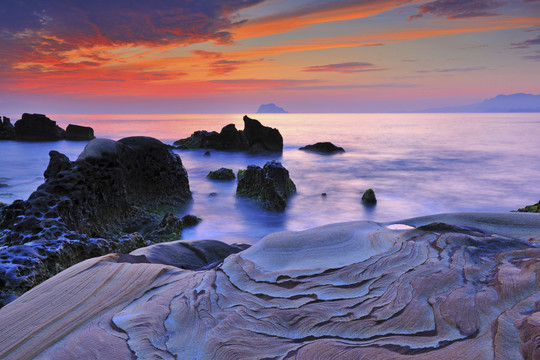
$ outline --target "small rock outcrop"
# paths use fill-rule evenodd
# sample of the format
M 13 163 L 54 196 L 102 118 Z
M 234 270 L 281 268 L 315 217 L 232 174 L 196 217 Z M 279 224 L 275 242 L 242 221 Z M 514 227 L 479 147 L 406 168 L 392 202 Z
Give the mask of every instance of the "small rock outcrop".
M 147 137 L 130 137 L 118 141 L 98 139 L 89 142 L 76 161 L 71 162 L 66 156 L 55 151 L 50 152 L 50 162 L 44 174 L 45 182 L 25 201 L 18 200 L 0 210 L 0 277 L 5 283 L 0 289 L 0 306 L 63 269 L 85 259 L 113 252 L 128 252 L 149 243 L 138 232 L 144 233 L 159 225 L 156 209 L 179 206 L 191 197 L 187 174 L 178 155 L 174 154 L 159 140 Z
M 330 142 L 318 142 L 316 143 L 311 145 L 307 145 L 303 147 L 299 148 L 299 150 L 301 150 L 320 153 L 327 154 L 342 153 L 346 151 L 341 147 L 339 147 Z
M 21 119 L 15 123 L 15 132 L 17 140 L 28 141 L 55 141 L 63 139 L 65 136 L 65 131 L 56 124 L 56 121 L 51 120 L 46 116 L 42 114 L 32 114 L 24 113 Z
M 211 132 L 203 130 L 194 132 L 189 138 L 177 140 L 174 144 L 178 149 L 196 149 L 200 148 L 230 151 L 246 151 L 254 153 L 261 152 L 283 152 L 283 139 L 279 130 L 262 125 L 258 120 L 249 118 L 246 114 L 243 119 L 244 123 L 244 130 L 237 130 L 235 124 L 229 124 L 222 128 L 221 132 L 211 131 Z
M 87 140 L 91 140 L 95 138 L 93 128 L 84 126 L 69 124 L 66 129 L 65 135 L 65 139 L 68 140 L 80 141 Z
M 362 200 L 363 204 L 370 206 L 374 205 L 378 202 L 377 201 L 374 190 L 370 188 L 363 193 Z
M 238 183 L 236 191 L 237 195 L 253 198 L 265 209 L 275 211 L 282 211 L 286 208 L 288 197 L 297 190 L 294 182 L 290 179 L 288 170 L 280 163 L 275 161 L 270 161 L 265 164 L 263 168 L 255 165 L 248 166 L 247 170 L 242 170 L 238 172 Z
M 287 111 L 281 107 L 280 107 L 273 103 L 267 103 L 269 104 L 264 104 L 260 105 L 257 111 L 257 113 L 288 113 L 288 111 Z
M 14 140 L 16 139 L 15 134 L 15 129 L 13 125 L 11 123 L 9 118 L 4 116 L 3 116 L 1 121 L 0 122 L 0 140 Z
M 234 173 L 232 169 L 222 168 L 219 169 L 214 171 L 210 171 L 207 176 L 209 179 L 216 180 L 233 180 L 236 178 Z

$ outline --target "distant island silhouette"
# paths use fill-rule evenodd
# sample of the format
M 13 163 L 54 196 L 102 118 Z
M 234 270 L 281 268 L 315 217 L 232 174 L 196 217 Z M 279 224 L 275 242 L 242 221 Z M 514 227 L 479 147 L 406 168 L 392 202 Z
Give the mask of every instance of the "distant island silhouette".
M 264 104 L 260 105 L 257 111 L 257 113 L 288 113 L 288 111 L 287 111 L 281 107 L 280 107 L 273 103 L 267 103 L 269 104 Z
M 479 103 L 461 106 L 429 109 L 423 112 L 451 113 L 460 112 L 484 112 L 488 113 L 499 112 L 540 112 L 540 95 L 536 95 L 523 93 L 517 93 L 509 95 L 500 95 L 483 101 Z

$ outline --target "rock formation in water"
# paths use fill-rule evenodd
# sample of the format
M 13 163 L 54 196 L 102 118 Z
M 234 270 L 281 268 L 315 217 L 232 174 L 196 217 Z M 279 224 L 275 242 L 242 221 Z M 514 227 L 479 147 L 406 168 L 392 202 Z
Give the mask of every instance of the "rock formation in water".
M 43 114 L 32 114 L 24 113 L 21 119 L 15 122 L 14 127 L 11 123 L 9 118 L 3 116 L 3 120 L 0 124 L 0 140 L 40 141 L 55 141 L 64 139 L 69 140 L 90 140 L 94 139 L 94 130 L 90 127 L 69 124 L 65 131 L 53 121 Z
M 93 129 L 94 128 L 77 125 L 69 124 L 66 129 L 65 135 L 65 139 L 68 140 L 73 140 L 77 141 L 82 140 L 91 140 L 95 138 Z
M 318 142 L 316 143 L 311 145 L 307 145 L 303 147 L 299 148 L 299 150 L 309 151 L 314 152 L 326 154 L 342 153 L 346 151 L 341 147 L 339 147 L 330 142 Z
M 280 107 L 273 103 L 267 103 L 269 104 L 264 104 L 260 105 L 257 111 L 257 113 L 288 113 L 288 111 L 287 111 L 281 107 Z
M 144 238 L 134 232 L 146 232 L 159 224 L 157 209 L 179 206 L 191 197 L 187 174 L 178 155 L 173 154 L 160 140 L 146 137 L 130 137 L 118 141 L 99 139 L 89 142 L 76 161 L 72 162 L 64 155 L 55 151 L 50 152 L 50 162 L 44 174 L 46 181 L 25 201 L 18 200 L 0 211 L 0 278 L 2 282 L 0 289 L 0 306 L 65 268 L 85 259 L 112 252 L 127 252 L 147 244 Z
M 531 205 L 526 206 L 517 210 L 519 212 L 527 212 L 540 213 L 540 200 L 538 203 Z
M 283 211 L 286 207 L 289 196 L 296 191 L 296 187 L 293 181 L 290 179 L 288 170 L 280 163 L 275 161 L 270 161 L 265 164 L 263 168 L 255 165 L 248 166 L 247 170 L 242 170 L 238 172 L 238 183 L 236 193 L 241 196 L 252 198 L 258 202 L 263 208 L 274 211 Z
M 16 139 L 15 134 L 15 129 L 13 125 L 11 123 L 9 118 L 4 116 L 2 116 L 2 121 L 0 121 L 0 140 L 14 140 Z
M 234 173 L 232 169 L 225 168 L 221 168 L 219 169 L 214 171 L 210 171 L 207 176 L 209 179 L 216 180 L 233 180 L 236 178 Z
M 300 232 L 285 232 L 269 235 L 248 249 L 229 256 L 220 264 L 221 256 L 210 256 L 194 243 L 184 245 L 163 243 L 125 255 L 114 254 L 85 261 L 68 269 L 30 291 L 0 310 L 0 359 L 39 358 L 70 359 L 74 358 L 251 359 L 269 358 L 278 359 L 539 359 L 538 336 L 540 332 L 540 247 L 540 216 L 536 214 L 467 213 L 438 215 L 390 223 L 358 222 L 335 224 Z M 203 244 L 215 251 L 217 244 Z
M 366 205 L 371 206 L 375 205 L 377 202 L 377 201 L 374 190 L 370 188 L 363 193 L 362 198 L 362 203 Z
M 221 132 L 212 131 L 210 132 L 203 130 L 194 132 L 189 138 L 178 140 L 173 144 L 181 149 L 195 149 L 200 148 L 221 150 L 234 151 L 248 151 L 253 153 L 262 152 L 283 152 L 283 138 L 277 129 L 264 126 L 257 120 L 244 115 L 244 130 L 237 130 L 234 124 L 229 124 L 222 128 Z

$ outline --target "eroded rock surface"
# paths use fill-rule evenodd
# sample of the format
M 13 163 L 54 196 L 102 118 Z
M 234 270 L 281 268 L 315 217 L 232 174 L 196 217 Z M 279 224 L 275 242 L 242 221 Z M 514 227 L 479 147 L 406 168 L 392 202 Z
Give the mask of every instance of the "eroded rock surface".
M 277 129 L 264 126 L 258 120 L 249 118 L 246 114 L 243 119 L 244 123 L 244 130 L 237 130 L 234 124 L 225 125 L 219 133 L 215 131 L 197 131 L 188 138 L 178 140 L 174 143 L 178 148 L 187 149 L 205 148 L 210 149 L 234 151 L 248 151 L 253 153 L 262 152 L 283 152 L 283 138 Z
M 296 191 L 296 186 L 289 176 L 288 170 L 280 163 L 276 161 L 270 161 L 265 164 L 263 168 L 255 165 L 251 165 L 245 170 L 238 171 L 238 183 L 236 191 L 237 195 L 248 197 L 253 199 L 266 209 L 276 211 L 283 211 L 286 207 L 289 196 Z
M 109 358 L 221 359 L 479 359 L 537 359 L 537 335 L 540 331 L 540 249 L 533 240 L 540 238 L 540 216 L 535 214 L 468 213 L 464 214 L 445 214 L 390 223 L 358 222 L 335 224 L 301 232 L 286 232 L 269 235 L 245 251 L 226 257 L 221 265 L 207 271 L 192 271 L 149 262 L 167 263 L 196 262 L 202 259 L 195 253 L 184 253 L 182 244 L 173 251 L 164 243 L 123 256 L 115 254 L 89 260 L 70 268 L 32 290 L 0 310 L 0 358 L 44 358 L 67 359 L 78 357 Z
M 153 211 L 162 207 L 180 205 L 191 197 L 187 174 L 178 155 L 173 154 L 160 140 L 144 137 L 132 137 L 117 141 L 102 139 L 93 140 L 85 148 L 76 161 L 71 162 L 66 156 L 55 151 L 50 152 L 51 161 L 44 174 L 46 181 L 25 201 L 16 201 L 0 210 L 0 279 L 4 281 L 0 290 L 0 306 L 65 268 L 85 259 L 112 252 L 127 252 L 148 244 L 137 232 L 159 221 Z

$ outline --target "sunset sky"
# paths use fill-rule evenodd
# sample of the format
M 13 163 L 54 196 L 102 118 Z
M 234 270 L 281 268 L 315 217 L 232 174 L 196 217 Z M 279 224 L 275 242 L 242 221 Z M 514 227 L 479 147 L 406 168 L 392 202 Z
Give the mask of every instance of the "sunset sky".
M 415 111 L 430 108 L 475 103 L 494 96 L 519 92 L 540 94 L 540 0 L 440 0 L 430 1 L 376 0 L 96 0 L 2 0 L 0 4 L 0 114 L 19 114 L 23 112 L 60 113 L 254 113 L 260 104 L 273 102 L 292 112 L 378 112 Z

